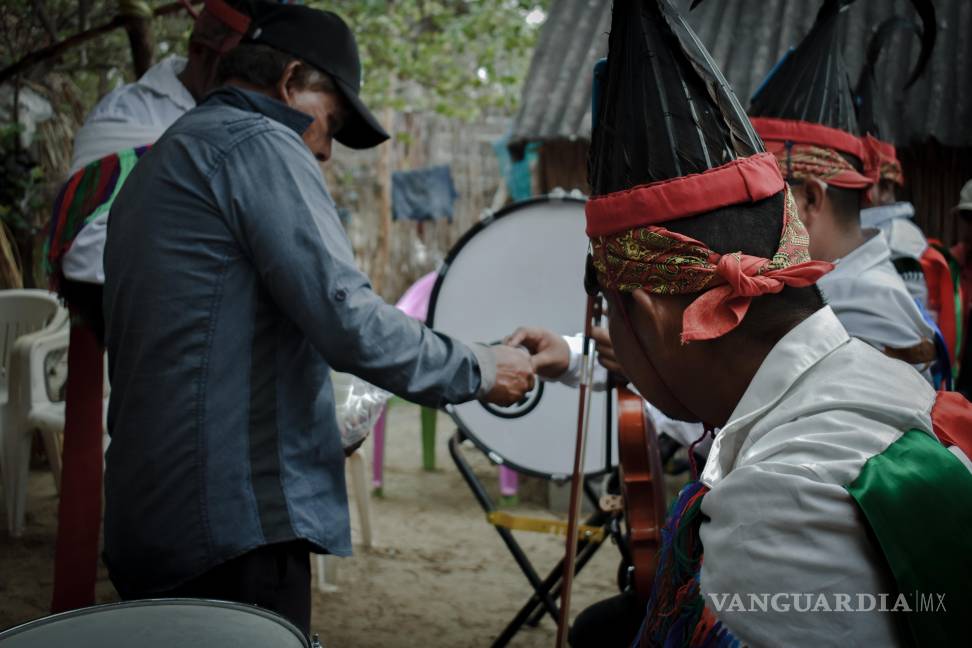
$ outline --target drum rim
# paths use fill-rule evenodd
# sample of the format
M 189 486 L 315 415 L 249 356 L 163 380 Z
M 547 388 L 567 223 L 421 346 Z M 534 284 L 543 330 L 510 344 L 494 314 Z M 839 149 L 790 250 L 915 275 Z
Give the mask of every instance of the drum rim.
M 62 612 L 31 620 L 4 630 L 0 632 L 0 641 L 11 638 L 25 631 L 64 619 L 85 616 L 108 609 L 169 606 L 190 604 L 196 607 L 213 607 L 246 611 L 277 622 L 301 640 L 305 648 L 310 646 L 307 637 L 291 622 L 279 614 L 256 605 L 218 599 L 183 598 L 157 598 L 115 602 L 91 606 Z
M 430 296 L 426 325 L 430 328 L 434 328 L 434 318 L 440 290 L 445 278 L 455 259 L 461 251 L 475 235 L 498 220 L 525 207 L 550 202 L 586 204 L 587 200 L 576 196 L 547 194 L 512 203 L 497 211 L 489 217 L 478 222 L 463 234 L 452 247 L 437 270 L 437 277 Z M 569 478 L 570 474 L 545 472 L 524 467 L 509 459 L 499 452 L 485 444 L 461 419 L 454 405 L 446 405 L 445 411 L 461 431 L 464 437 L 468 439 L 495 464 L 507 467 L 525 475 L 556 480 Z M 583 474 L 587 477 L 597 477 L 608 473 L 613 469 L 602 468 Z

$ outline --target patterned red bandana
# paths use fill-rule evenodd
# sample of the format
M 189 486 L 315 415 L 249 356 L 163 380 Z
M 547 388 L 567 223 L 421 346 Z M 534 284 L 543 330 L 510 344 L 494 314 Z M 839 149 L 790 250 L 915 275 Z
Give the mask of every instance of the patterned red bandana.
M 592 244 L 594 263 L 602 287 L 610 290 L 631 291 L 638 289 L 657 294 L 701 294 L 686 310 L 683 317 L 682 341 L 714 339 L 728 333 L 742 321 L 754 296 L 781 292 L 784 286 L 806 287 L 833 268 L 833 264 L 809 260 L 808 236 L 796 213 L 795 203 L 771 156 L 764 154 L 731 163 L 708 172 L 592 199 L 587 205 L 588 231 Z M 783 226 L 779 248 L 771 260 L 739 253 L 721 255 L 709 249 L 704 243 L 654 224 L 709 211 L 728 204 L 752 202 L 774 195 L 785 190 Z M 736 198 L 726 203 L 726 196 L 704 189 L 718 184 L 720 177 L 741 195 L 748 192 L 750 199 Z M 660 211 L 641 211 L 648 204 L 664 205 L 670 203 L 677 205 L 676 213 Z M 613 212 L 621 210 L 625 201 L 630 208 L 623 218 L 613 218 Z M 685 203 L 672 203 L 672 197 L 685 194 L 693 197 Z

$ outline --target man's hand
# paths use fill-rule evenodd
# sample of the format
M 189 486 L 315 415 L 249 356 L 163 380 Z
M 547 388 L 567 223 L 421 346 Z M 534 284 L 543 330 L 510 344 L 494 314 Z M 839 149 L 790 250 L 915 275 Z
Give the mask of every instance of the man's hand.
M 509 346 L 497 345 L 489 348 L 495 356 L 496 366 L 496 381 L 492 388 L 483 400 L 502 406 L 508 406 L 516 403 L 522 399 L 528 391 L 533 388 L 535 380 L 533 367 L 529 355 L 521 349 Z
M 599 363 L 611 372 L 620 376 L 626 378 L 623 369 L 615 356 L 613 346 L 607 328 L 595 327 L 592 330 L 592 337 L 595 342 Z
M 552 331 L 541 328 L 520 327 L 504 340 L 505 344 L 512 346 L 523 346 L 530 352 L 531 356 L 530 360 L 535 372 L 544 378 L 553 379 L 559 378 L 568 368 L 570 360 L 570 349 L 563 337 Z

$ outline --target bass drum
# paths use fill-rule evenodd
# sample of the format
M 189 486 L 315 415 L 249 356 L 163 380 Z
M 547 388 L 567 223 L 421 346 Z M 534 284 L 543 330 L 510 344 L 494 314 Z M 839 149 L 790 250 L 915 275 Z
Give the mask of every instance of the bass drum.
M 39 619 L 0 633 L 0 648 L 35 648 L 39 646 L 82 648 L 119 648 L 132 646 L 139 648 L 267 648 L 309 648 L 309 642 L 296 627 L 281 616 L 254 606 L 228 602 L 197 599 L 154 599 L 102 605 L 67 612 Z
M 520 326 L 540 326 L 569 336 L 583 331 L 587 296 L 583 284 L 588 241 L 585 231 L 584 200 L 568 197 L 544 197 L 513 204 L 473 227 L 451 250 L 439 272 L 430 301 L 428 325 L 466 343 L 498 341 Z M 461 430 L 496 462 L 522 472 L 554 479 L 568 478 L 572 472 L 578 408 L 578 390 L 556 383 L 539 383 L 522 402 L 506 409 L 474 401 L 447 408 Z M 600 473 L 617 465 L 617 443 L 610 442 L 611 456 L 608 461 L 608 434 L 615 434 L 605 421 L 605 394 L 593 394 L 584 470 L 589 476 Z

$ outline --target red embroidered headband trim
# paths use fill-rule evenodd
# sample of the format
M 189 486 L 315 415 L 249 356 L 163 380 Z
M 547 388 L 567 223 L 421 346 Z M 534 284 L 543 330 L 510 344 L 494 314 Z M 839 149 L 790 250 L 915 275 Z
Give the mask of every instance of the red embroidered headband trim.
M 795 144 L 804 144 L 833 149 L 854 156 L 863 163 L 866 159 L 866 150 L 860 138 L 845 131 L 838 129 L 803 121 L 760 117 L 752 117 L 751 121 L 754 127 L 764 142 L 791 142 Z
M 770 153 L 762 153 L 750 157 L 739 159 L 701 173 L 649 184 L 592 198 L 586 203 L 587 233 L 589 237 L 604 236 L 631 229 L 693 216 L 731 205 L 755 202 L 772 196 L 783 190 L 784 182 L 775 158 Z

